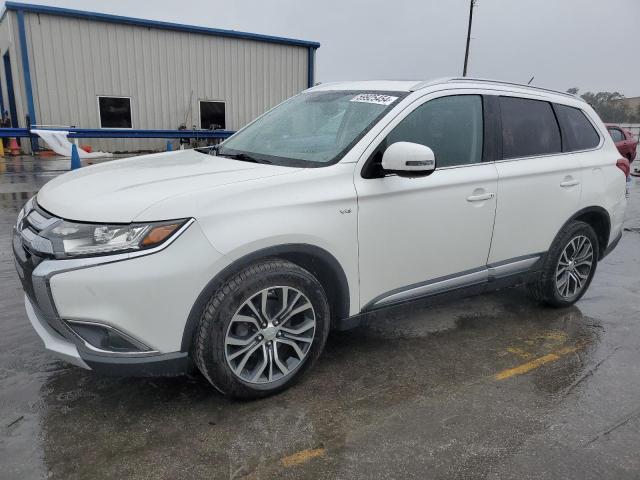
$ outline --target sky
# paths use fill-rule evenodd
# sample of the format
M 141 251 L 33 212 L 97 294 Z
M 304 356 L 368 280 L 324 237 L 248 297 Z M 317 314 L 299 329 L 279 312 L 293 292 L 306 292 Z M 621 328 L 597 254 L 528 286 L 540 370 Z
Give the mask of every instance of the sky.
M 419 80 L 461 75 L 467 28 L 469 0 L 183 0 L 41 0 L 37 1 L 23 0 L 24 3 L 42 4 L 129 16 L 313 40 L 322 43 L 316 58 L 316 81 L 383 79 L 414 79 Z M 640 96 L 640 0 L 478 0 L 474 15 L 468 75 L 524 83 L 534 76 L 533 85 L 560 90 L 577 87 L 582 91 L 617 91 L 629 97 Z

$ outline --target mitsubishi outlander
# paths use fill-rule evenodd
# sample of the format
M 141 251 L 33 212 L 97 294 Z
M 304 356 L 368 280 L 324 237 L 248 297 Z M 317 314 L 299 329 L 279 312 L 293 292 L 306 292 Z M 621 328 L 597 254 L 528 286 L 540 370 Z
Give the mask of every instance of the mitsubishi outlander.
M 421 298 L 457 295 L 525 283 L 537 299 L 556 308 L 576 303 L 590 286 L 599 261 L 613 249 L 621 236 L 629 161 L 620 156 L 609 133 L 592 108 L 576 96 L 538 88 L 485 80 L 455 78 L 430 82 L 376 81 L 322 84 L 304 91 L 265 113 L 217 147 L 155 154 L 109 162 L 72 171 L 47 183 L 19 214 L 12 239 L 16 266 L 23 285 L 27 315 L 48 350 L 72 364 L 99 372 L 126 375 L 178 375 L 195 365 L 220 392 L 240 399 L 264 396 L 285 389 L 311 367 L 323 350 L 330 329 L 352 327 L 366 313 Z

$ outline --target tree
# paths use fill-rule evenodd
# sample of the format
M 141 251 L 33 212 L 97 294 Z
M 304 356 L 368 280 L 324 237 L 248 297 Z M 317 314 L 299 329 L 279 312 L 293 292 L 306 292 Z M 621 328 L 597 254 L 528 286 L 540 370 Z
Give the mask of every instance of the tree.
M 633 112 L 623 101 L 626 97 L 618 92 L 600 92 L 594 93 L 590 92 L 586 92 L 580 95 L 598 114 L 605 123 L 620 123 L 637 121 L 637 112 Z M 576 87 L 572 87 L 566 91 L 572 94 L 577 95 L 580 89 Z

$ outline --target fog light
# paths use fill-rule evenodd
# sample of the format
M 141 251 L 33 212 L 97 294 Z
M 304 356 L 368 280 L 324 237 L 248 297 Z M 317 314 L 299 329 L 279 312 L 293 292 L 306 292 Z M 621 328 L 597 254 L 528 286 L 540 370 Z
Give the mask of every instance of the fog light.
M 76 321 L 67 321 L 66 323 L 70 328 L 85 344 L 91 350 L 113 353 L 140 353 L 153 351 L 149 347 L 127 335 L 117 330 L 110 326 L 92 322 Z

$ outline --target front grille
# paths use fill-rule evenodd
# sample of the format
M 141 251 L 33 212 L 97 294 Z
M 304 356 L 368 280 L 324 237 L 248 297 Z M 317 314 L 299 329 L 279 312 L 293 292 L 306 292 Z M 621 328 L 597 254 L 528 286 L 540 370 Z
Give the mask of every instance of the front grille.
M 41 231 L 52 226 L 61 220 L 49 214 L 35 204 L 30 211 L 26 213 L 16 227 L 20 234 L 24 250 L 29 254 L 43 256 L 53 256 L 53 246 L 51 241 L 39 235 Z
M 42 257 L 35 255 L 25 247 L 21 237 L 14 229 L 13 240 L 13 246 L 16 269 L 24 290 L 27 295 L 33 300 L 36 297 L 33 282 L 32 274 L 39 263 L 43 260 Z
M 49 299 L 45 280 L 41 278 L 34 279 L 33 273 L 40 263 L 54 254 L 51 242 L 38 234 L 58 219 L 34 207 L 35 202 L 30 201 L 25 208 L 24 214 L 13 229 L 12 242 L 16 269 L 24 290 L 34 305 L 44 302 L 41 306 L 51 313 L 55 311 Z
M 55 218 L 46 214 L 47 216 L 43 215 L 37 208 L 33 210 L 24 218 L 23 226 L 30 229 L 35 233 L 38 233 L 51 224 L 51 220 L 58 221 Z

